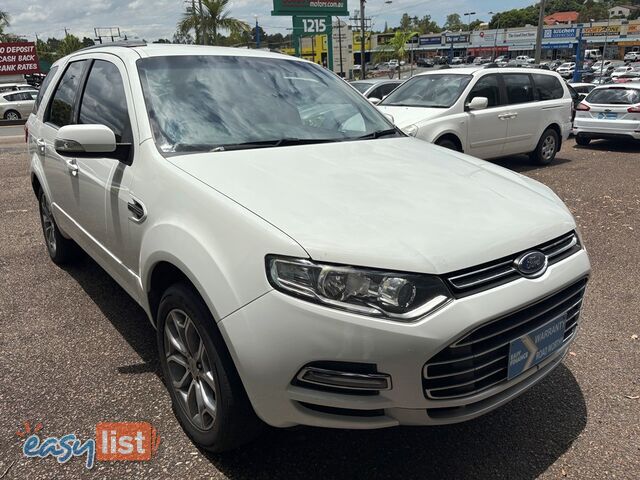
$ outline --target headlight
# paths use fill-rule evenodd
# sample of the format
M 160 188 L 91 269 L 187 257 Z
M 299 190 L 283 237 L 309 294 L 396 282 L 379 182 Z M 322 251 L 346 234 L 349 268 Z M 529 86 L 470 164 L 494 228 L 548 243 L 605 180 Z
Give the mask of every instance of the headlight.
M 273 287 L 282 292 L 314 302 L 340 309 L 371 316 L 388 318 L 399 321 L 409 321 L 432 312 L 447 303 L 452 297 L 444 283 L 437 276 L 383 271 L 344 266 L 338 266 L 316 263 L 309 260 L 268 255 L 266 259 L 267 276 Z
M 417 134 L 419 130 L 419 128 L 415 125 L 409 125 L 409 126 L 403 129 L 402 129 L 404 133 L 410 136 L 415 137 Z

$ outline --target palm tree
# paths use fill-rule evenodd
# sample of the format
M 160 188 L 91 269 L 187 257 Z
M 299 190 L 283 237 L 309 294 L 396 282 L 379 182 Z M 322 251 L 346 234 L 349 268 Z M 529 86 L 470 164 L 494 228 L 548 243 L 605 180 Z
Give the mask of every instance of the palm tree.
M 388 43 L 392 55 L 400 61 L 405 59 L 407 53 L 406 48 L 407 43 L 414 37 L 419 34 L 419 32 L 403 31 L 396 31 L 394 35 Z M 398 72 L 398 79 L 401 75 L 399 67 Z
M 243 21 L 230 17 L 228 7 L 231 0 L 192 0 L 191 6 L 187 7 L 182 19 L 178 24 L 178 31 L 183 34 L 189 33 L 191 30 L 195 30 L 196 39 L 196 43 L 209 44 L 211 38 L 214 45 L 217 42 L 219 31 L 228 31 L 232 33 L 237 33 L 250 30 L 249 24 Z

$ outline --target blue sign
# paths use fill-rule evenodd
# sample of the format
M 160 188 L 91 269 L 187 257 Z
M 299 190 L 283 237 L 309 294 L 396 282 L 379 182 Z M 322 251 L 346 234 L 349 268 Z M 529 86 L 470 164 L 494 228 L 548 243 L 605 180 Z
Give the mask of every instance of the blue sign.
M 441 38 L 442 37 L 439 36 L 435 37 L 420 37 L 419 40 L 419 45 L 423 46 L 428 45 L 441 45 Z
M 469 35 L 465 34 L 460 34 L 462 35 L 446 35 L 445 38 L 445 43 L 449 44 L 450 43 L 468 43 L 469 41 Z
M 567 314 L 565 313 L 523 336 L 512 341 L 510 345 L 508 367 L 508 378 L 509 380 L 519 375 L 530 368 L 538 364 L 548 357 L 560 348 L 564 342 L 565 326 L 567 318 Z
M 573 44 L 570 42 L 566 42 L 568 43 L 543 43 L 542 48 L 545 49 L 566 49 L 573 48 Z
M 577 34 L 577 28 L 553 28 L 551 29 L 545 29 L 543 32 L 543 38 L 546 39 L 571 38 L 576 38 Z

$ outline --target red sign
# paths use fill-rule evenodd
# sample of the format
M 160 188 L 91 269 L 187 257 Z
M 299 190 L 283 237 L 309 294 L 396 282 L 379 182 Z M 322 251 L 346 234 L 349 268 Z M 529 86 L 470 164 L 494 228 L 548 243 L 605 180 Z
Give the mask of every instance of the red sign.
M 0 43 L 0 75 L 15 75 L 36 73 L 39 72 L 39 63 L 34 42 L 17 42 L 15 43 Z

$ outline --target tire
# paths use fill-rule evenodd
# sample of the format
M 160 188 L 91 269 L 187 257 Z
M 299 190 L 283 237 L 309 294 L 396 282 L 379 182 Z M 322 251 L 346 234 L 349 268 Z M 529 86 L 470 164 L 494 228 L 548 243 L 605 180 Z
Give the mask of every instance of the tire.
M 576 143 L 581 146 L 587 146 L 590 144 L 591 140 L 591 139 L 582 135 L 578 134 L 575 138 Z
M 4 119 L 9 120 L 20 120 L 21 118 L 20 113 L 14 110 L 10 110 L 4 113 Z
M 444 138 L 444 139 L 437 140 L 436 145 L 452 150 L 459 152 L 460 152 L 460 149 L 456 143 L 450 139 Z
M 157 316 L 157 343 L 163 375 L 171 397 L 174 412 L 186 434 L 200 447 L 213 452 L 220 452 L 234 449 L 251 441 L 261 432 L 264 426 L 253 410 L 223 339 L 208 308 L 200 296 L 188 285 L 177 283 L 167 289 L 160 300 Z
M 49 201 L 44 193 L 41 189 L 38 194 L 40 217 L 45 243 L 49 255 L 52 261 L 58 265 L 65 265 L 77 258 L 78 248 L 74 241 L 63 237 L 51 213 Z
M 530 157 L 533 162 L 539 165 L 549 165 L 555 158 L 558 151 L 559 144 L 559 137 L 557 133 L 554 129 L 548 128 L 550 129 L 545 130 L 542 135 L 535 150 L 530 153 Z

